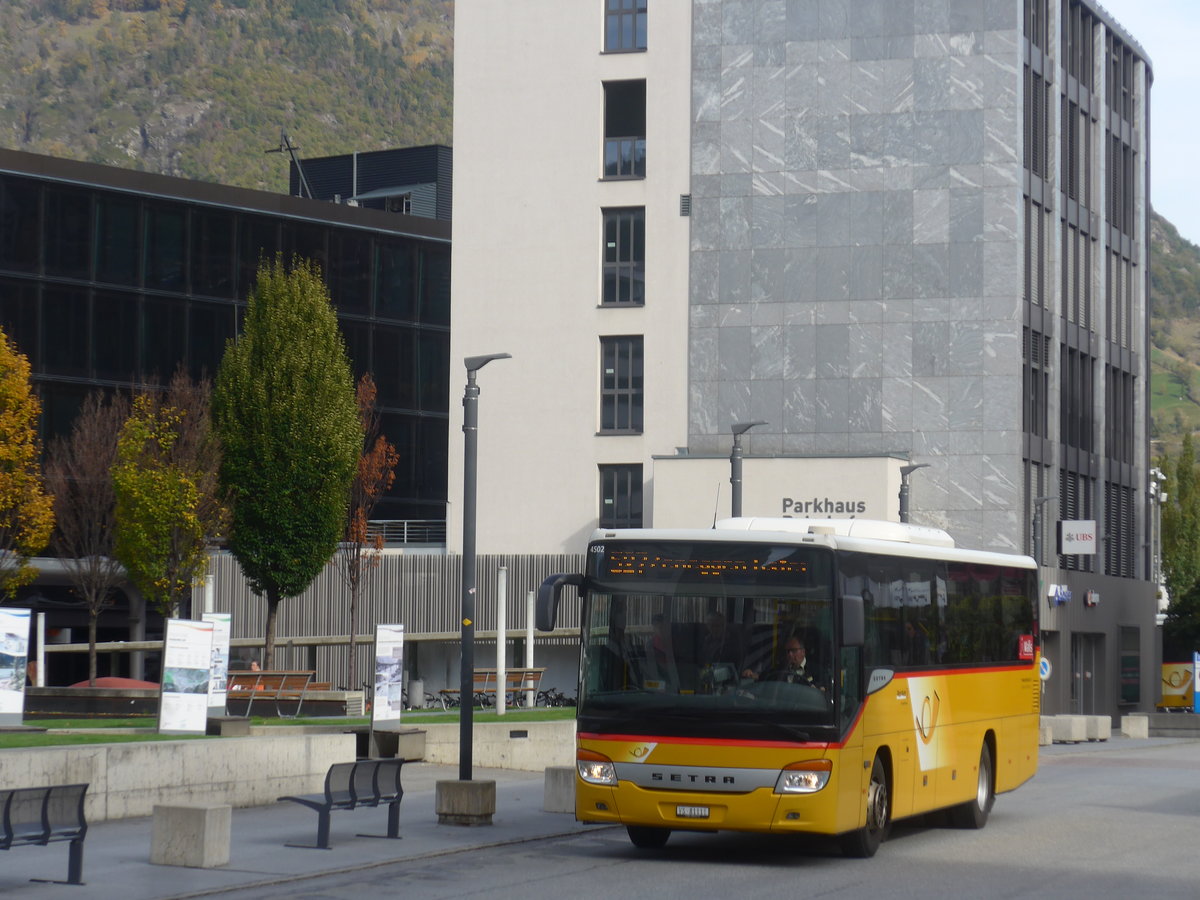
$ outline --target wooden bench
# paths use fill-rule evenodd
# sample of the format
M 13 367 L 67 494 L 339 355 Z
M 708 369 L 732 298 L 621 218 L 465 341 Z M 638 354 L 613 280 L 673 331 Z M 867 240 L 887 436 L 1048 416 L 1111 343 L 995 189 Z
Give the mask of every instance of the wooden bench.
M 504 682 L 501 688 L 497 668 L 475 668 L 473 672 L 473 698 L 487 704 L 490 698 L 493 702 L 499 689 L 514 697 L 509 705 L 516 705 L 522 693 L 529 691 L 537 691 L 545 668 L 510 668 L 504 670 Z M 449 702 L 462 693 L 456 688 L 447 688 L 439 692 L 441 702 L 444 709 L 448 708 Z
M 57 881 L 50 879 L 30 879 L 39 882 L 82 885 L 83 844 L 88 830 L 83 807 L 88 784 L 70 784 L 30 788 L 0 790 L 0 805 L 3 811 L 3 829 L 0 833 L 0 850 L 8 850 L 14 847 L 36 845 L 45 846 L 52 842 L 69 841 L 67 881 Z
M 250 716 L 253 703 L 256 699 L 270 700 L 274 703 L 277 716 L 284 718 L 293 718 L 299 716 L 306 694 L 321 687 L 314 683 L 315 671 L 303 671 L 265 670 L 259 671 L 229 671 L 227 685 L 227 701 L 247 701 L 243 715 Z M 283 704 L 295 704 L 294 711 L 289 715 L 283 711 Z
M 315 845 L 286 844 L 285 846 L 312 849 L 330 849 L 330 818 L 333 811 L 388 805 L 387 831 L 385 835 L 358 834 L 362 837 L 374 837 L 399 838 L 399 809 L 403 794 L 401 779 L 403 759 L 365 759 L 349 763 L 336 763 L 331 766 L 326 775 L 323 792 L 319 794 L 280 797 L 278 801 L 289 801 L 298 803 L 316 811 L 318 816 L 317 838 Z

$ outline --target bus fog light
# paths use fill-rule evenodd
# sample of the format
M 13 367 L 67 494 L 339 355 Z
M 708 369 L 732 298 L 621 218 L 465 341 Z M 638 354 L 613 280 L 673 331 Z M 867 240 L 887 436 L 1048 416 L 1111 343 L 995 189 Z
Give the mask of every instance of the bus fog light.
M 831 760 L 815 760 L 790 765 L 781 772 L 774 791 L 781 794 L 800 794 L 813 793 L 822 790 L 828 782 L 831 774 L 832 764 Z

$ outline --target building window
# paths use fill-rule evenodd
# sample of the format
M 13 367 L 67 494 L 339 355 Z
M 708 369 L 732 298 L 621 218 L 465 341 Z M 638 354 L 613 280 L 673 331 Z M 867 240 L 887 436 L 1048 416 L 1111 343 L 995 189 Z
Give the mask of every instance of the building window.
M 638 464 L 628 465 L 599 465 L 600 484 L 599 528 L 639 528 L 643 526 L 642 511 L 642 466 Z
M 605 27 L 605 52 L 641 51 L 647 48 L 646 32 L 647 28 L 647 0 L 606 0 Z
M 646 173 L 645 157 L 646 149 L 646 84 L 644 80 L 605 83 L 604 178 L 644 178 Z
M 643 338 L 639 335 L 601 338 L 601 418 L 600 431 L 606 433 L 641 433 L 643 429 Z
M 604 236 L 603 305 L 644 305 L 645 245 L 645 213 L 643 208 L 603 210 Z

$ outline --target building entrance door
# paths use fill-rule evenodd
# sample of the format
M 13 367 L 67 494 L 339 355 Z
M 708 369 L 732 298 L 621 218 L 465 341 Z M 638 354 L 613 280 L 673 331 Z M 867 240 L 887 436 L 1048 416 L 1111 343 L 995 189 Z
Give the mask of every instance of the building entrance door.
M 1100 633 L 1081 633 L 1077 632 L 1072 634 L 1071 649 L 1071 699 L 1070 706 L 1072 714 L 1087 715 L 1099 714 L 1104 703 L 1100 677 L 1103 654 L 1104 635 Z

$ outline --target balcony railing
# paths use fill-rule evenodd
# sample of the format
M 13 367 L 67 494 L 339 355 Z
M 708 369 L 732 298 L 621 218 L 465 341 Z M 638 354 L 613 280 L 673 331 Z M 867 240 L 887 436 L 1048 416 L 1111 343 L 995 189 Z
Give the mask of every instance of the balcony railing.
M 444 545 L 446 541 L 446 524 L 444 520 L 373 520 L 368 523 L 368 537 L 373 538 L 377 535 L 383 535 L 384 545 L 427 544 L 437 544 Z

